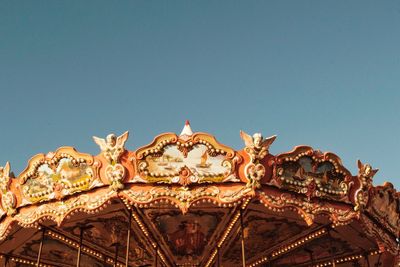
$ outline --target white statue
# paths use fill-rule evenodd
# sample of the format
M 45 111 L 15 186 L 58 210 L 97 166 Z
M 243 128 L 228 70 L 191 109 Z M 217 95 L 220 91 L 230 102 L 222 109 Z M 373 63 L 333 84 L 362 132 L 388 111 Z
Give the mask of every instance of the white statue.
M 128 139 L 129 133 L 127 130 L 126 132 L 121 135 L 117 138 L 115 134 L 111 134 L 107 135 L 106 139 L 101 138 L 93 136 L 93 138 L 96 144 L 100 147 L 101 151 L 106 159 L 111 163 L 117 163 L 119 159 L 119 156 L 125 151 L 124 146 L 127 139 Z
M 269 152 L 269 148 L 276 138 L 276 136 L 275 135 L 264 139 L 262 135 L 260 133 L 256 133 L 252 136 L 251 136 L 243 131 L 240 131 L 240 135 L 244 142 L 246 147 L 246 151 L 250 154 L 254 161 L 255 160 L 260 160 L 264 158 Z

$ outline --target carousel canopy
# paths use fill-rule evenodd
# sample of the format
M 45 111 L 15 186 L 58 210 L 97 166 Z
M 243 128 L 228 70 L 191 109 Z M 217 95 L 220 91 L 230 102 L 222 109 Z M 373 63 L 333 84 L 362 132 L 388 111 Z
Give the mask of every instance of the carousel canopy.
M 249 135 L 241 130 L 240 135 L 244 142 L 244 149 L 237 151 L 220 143 L 210 134 L 197 132 L 193 133 L 188 121 L 181 134 L 165 133 L 156 137 L 153 142 L 134 151 L 127 150 L 124 145 L 128 137 L 128 131 L 119 136 L 111 134 L 105 138 L 93 137 L 101 152 L 96 156 L 79 152 L 71 147 L 62 147 L 53 152 L 36 155 L 29 161 L 25 170 L 15 178 L 8 163 L 0 169 L 0 252 L 1 266 L 256 266 L 400 266 L 399 251 L 400 219 L 400 194 L 390 182 L 380 186 L 373 186 L 372 180 L 377 170 L 358 160 L 358 173 L 352 174 L 344 167 L 339 157 L 332 153 L 319 151 L 307 146 L 297 146 L 292 151 L 274 155 L 268 152 L 276 137 L 265 138 L 260 134 Z

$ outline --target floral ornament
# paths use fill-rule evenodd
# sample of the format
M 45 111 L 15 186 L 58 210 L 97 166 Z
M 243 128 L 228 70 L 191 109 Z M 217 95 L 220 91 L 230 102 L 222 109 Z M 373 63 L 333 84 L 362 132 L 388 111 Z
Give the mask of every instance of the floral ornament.
M 10 190 L 9 192 L 10 176 L 10 165 L 8 161 L 4 167 L 0 167 L 0 179 L 1 201 L 1 205 L 6 213 L 11 216 L 15 214 L 16 212 L 15 208 L 16 206 L 16 198 L 14 194 Z
M 314 178 L 307 178 L 306 180 L 306 184 L 307 186 L 305 188 L 301 189 L 301 192 L 305 194 L 307 197 L 308 201 L 310 201 L 312 197 L 314 197 L 317 191 L 317 184 Z
M 114 134 L 110 134 L 104 139 L 97 137 L 93 136 L 95 143 L 99 145 L 102 154 L 105 158 L 109 164 L 105 170 L 105 175 L 110 183 L 110 188 L 115 191 L 124 187 L 123 182 L 124 177 L 126 172 L 124 166 L 120 164 L 120 157 L 125 150 L 124 146 L 129 134 L 127 131 L 118 137 Z
M 261 178 L 265 175 L 265 167 L 261 164 L 257 163 L 259 164 L 252 164 L 247 168 L 248 176 L 252 182 L 252 185 L 255 187 L 259 188 L 260 186 L 260 182 Z
M 264 139 L 260 133 L 256 133 L 252 136 L 251 136 L 243 131 L 240 131 L 240 135 L 244 142 L 246 146 L 244 150 L 250 157 L 250 163 L 247 164 L 245 168 L 245 173 L 248 179 L 250 180 L 249 185 L 255 188 L 260 188 L 260 182 L 261 178 L 265 175 L 265 167 L 259 162 L 263 159 L 269 154 L 269 148 L 276 138 L 276 136 L 272 136 Z
M 110 187 L 115 191 L 117 191 L 119 189 L 123 189 L 124 186 L 122 182 L 124 177 L 125 177 L 125 168 L 120 164 L 116 164 L 114 165 L 108 165 L 106 168 L 105 173 L 107 178 L 111 184 Z
M 372 185 L 373 176 L 377 173 L 378 169 L 372 169 L 371 165 L 369 164 L 363 164 L 359 159 L 357 163 L 359 169 L 358 176 L 360 180 L 362 185 L 360 189 L 357 191 L 355 195 L 356 197 L 355 202 L 356 200 L 356 205 L 354 208 L 356 211 L 361 209 L 365 207 L 367 205 L 368 201 L 368 191 L 369 189 Z

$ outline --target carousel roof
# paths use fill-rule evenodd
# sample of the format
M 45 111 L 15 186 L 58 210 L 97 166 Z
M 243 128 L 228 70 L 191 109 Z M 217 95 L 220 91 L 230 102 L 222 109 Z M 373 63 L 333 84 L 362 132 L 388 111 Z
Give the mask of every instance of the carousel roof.
M 96 156 L 79 152 L 71 147 L 62 147 L 53 152 L 36 155 L 30 159 L 25 170 L 15 178 L 8 162 L 0 171 L 0 256 L 3 266 L 217 266 L 376 266 L 400 266 L 399 247 L 400 223 L 400 193 L 388 182 L 381 186 L 373 186 L 372 180 L 377 170 L 358 160 L 358 174 L 351 174 L 343 165 L 339 157 L 333 153 L 316 150 L 308 146 L 297 146 L 292 151 L 274 155 L 268 151 L 277 136 L 265 138 L 260 134 L 249 135 L 241 130 L 240 135 L 244 142 L 244 149 L 237 151 L 218 142 L 212 135 L 193 131 L 187 121 L 181 134 L 165 133 L 158 136 L 149 144 L 134 151 L 125 149 L 128 131 L 119 136 L 111 134 L 104 138 L 93 137 L 101 152 Z

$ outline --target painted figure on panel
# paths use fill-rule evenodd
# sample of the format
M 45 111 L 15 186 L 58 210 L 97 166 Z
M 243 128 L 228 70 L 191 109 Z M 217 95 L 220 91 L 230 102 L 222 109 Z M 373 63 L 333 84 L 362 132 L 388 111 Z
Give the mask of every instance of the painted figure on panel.
M 206 243 L 205 234 L 201 231 L 201 227 L 198 221 L 189 220 L 187 221 L 182 221 L 177 230 L 171 234 L 171 240 L 176 250 L 177 254 L 184 255 L 200 255 L 202 252 Z

